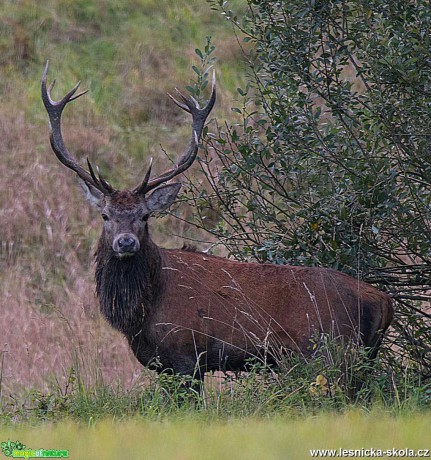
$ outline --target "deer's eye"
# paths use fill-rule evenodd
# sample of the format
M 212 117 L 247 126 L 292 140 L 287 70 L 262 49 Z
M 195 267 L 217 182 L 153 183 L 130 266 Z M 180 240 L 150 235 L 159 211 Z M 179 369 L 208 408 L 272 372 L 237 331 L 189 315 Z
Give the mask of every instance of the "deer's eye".
M 104 221 L 108 221 L 109 220 L 109 216 L 105 213 L 102 213 L 102 217 Z
M 149 214 L 145 214 L 141 216 L 141 221 L 146 222 L 148 220 L 149 216 Z

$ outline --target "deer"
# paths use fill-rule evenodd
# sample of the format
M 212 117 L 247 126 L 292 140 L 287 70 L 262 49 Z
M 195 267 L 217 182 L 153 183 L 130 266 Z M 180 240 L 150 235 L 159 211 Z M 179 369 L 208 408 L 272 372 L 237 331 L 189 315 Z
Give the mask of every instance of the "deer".
M 89 160 L 85 169 L 68 150 L 62 137 L 61 118 L 65 106 L 87 92 L 77 93 L 80 81 L 59 101 L 52 100 L 51 92 L 56 80 L 47 88 L 48 61 L 41 82 L 42 99 L 49 118 L 51 147 L 58 160 L 77 175 L 90 203 L 98 209 L 104 222 L 95 255 L 96 294 L 102 314 L 109 324 L 124 335 L 137 360 L 147 368 L 157 362 L 156 370 L 195 377 L 202 382 L 207 371 L 243 371 L 251 356 L 276 365 L 277 358 L 289 352 L 310 356 L 314 335 L 329 334 L 346 343 L 352 340 L 364 347 L 371 358 L 375 358 L 385 332 L 394 317 L 391 298 L 376 288 L 344 273 L 328 268 L 243 262 L 185 249 L 163 249 L 152 241 L 149 227 L 150 216 L 168 209 L 176 199 L 182 183 L 171 181 L 189 168 L 196 159 L 205 123 L 216 101 L 216 83 L 213 75 L 211 96 L 203 109 L 194 98 L 177 91 L 178 99 L 168 95 L 175 105 L 191 115 L 191 137 L 183 153 L 171 168 L 151 178 L 152 161 L 139 185 L 131 190 L 116 190 L 100 173 L 96 174 Z

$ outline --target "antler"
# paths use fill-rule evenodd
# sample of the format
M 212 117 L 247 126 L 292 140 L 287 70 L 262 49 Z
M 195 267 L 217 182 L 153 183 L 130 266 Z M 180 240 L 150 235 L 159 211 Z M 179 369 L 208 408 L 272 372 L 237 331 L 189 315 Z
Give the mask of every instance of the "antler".
M 46 80 L 49 62 L 47 61 L 42 78 L 41 85 L 42 98 L 49 117 L 50 125 L 51 129 L 50 134 L 50 141 L 53 150 L 60 162 L 75 172 L 83 180 L 88 184 L 94 187 L 106 195 L 113 193 L 115 190 L 99 173 L 97 178 L 88 159 L 87 160 L 89 172 L 84 169 L 69 152 L 64 143 L 61 128 L 61 117 L 64 107 L 70 102 L 84 95 L 88 91 L 85 91 L 75 94 L 80 85 L 80 81 L 59 101 L 53 101 L 51 98 L 51 91 L 55 84 L 55 79 L 51 84 L 47 90 Z
M 178 162 L 174 167 L 164 172 L 154 179 L 150 180 L 151 170 L 152 165 L 151 162 L 144 179 L 140 186 L 133 191 L 138 194 L 145 194 L 149 191 L 170 180 L 190 167 L 196 158 L 199 146 L 199 142 L 205 122 L 214 105 L 216 98 L 216 90 L 215 71 L 212 79 L 212 92 L 208 103 L 205 107 L 201 109 L 197 101 L 192 97 L 187 97 L 182 94 L 176 89 L 176 91 L 182 102 L 168 94 L 175 104 L 179 107 L 192 115 L 192 134 L 188 146 Z

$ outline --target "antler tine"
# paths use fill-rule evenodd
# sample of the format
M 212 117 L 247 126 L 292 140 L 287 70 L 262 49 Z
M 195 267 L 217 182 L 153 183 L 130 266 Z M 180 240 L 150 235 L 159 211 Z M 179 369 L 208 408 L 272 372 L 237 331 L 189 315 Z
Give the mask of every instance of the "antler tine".
M 216 97 L 216 88 L 215 71 L 212 80 L 212 90 L 210 98 L 206 106 L 201 109 L 197 101 L 191 96 L 187 97 L 177 90 L 176 90 L 182 102 L 179 101 L 169 94 L 169 96 L 177 106 L 192 115 L 192 134 L 188 146 L 178 162 L 170 169 L 164 172 L 156 178 L 149 180 L 149 176 L 150 168 L 140 186 L 135 189 L 135 193 L 145 194 L 149 191 L 170 180 L 190 167 L 196 158 L 199 146 L 199 142 L 206 120 L 212 109 L 215 103 Z
M 107 182 L 101 174 L 97 166 L 96 165 L 98 175 L 96 178 L 96 175 L 89 159 L 87 157 L 87 163 L 90 174 L 94 182 L 101 183 L 103 187 L 107 189 L 111 189 L 113 190 L 111 185 Z
M 135 189 L 135 193 L 141 194 L 145 194 L 146 188 L 151 174 L 153 159 L 151 156 L 149 166 L 144 178 L 144 179 L 140 186 L 139 186 Z
M 189 113 L 191 113 L 191 111 L 188 105 L 191 101 L 192 101 L 195 107 L 199 109 L 199 105 L 195 98 L 191 97 L 190 95 L 188 99 L 176 88 L 175 87 L 175 91 L 184 102 L 185 103 L 181 103 L 170 94 L 168 92 L 168 95 L 173 102 L 179 107 Z
M 47 61 L 43 74 L 41 82 L 41 90 L 43 102 L 49 116 L 50 128 L 50 140 L 51 146 L 58 159 L 67 167 L 74 171 L 78 176 L 88 184 L 96 188 L 104 194 L 110 194 L 115 191 L 99 174 L 99 178 L 96 177 L 90 163 L 88 162 L 90 172 L 86 171 L 76 160 L 70 153 L 65 145 L 62 134 L 61 127 L 61 117 L 64 107 L 70 102 L 84 95 L 88 91 L 83 91 L 75 95 L 80 85 L 80 81 L 59 101 L 54 101 L 51 97 L 51 91 L 55 84 L 55 79 L 50 85 L 48 89 L 46 83 L 49 61 Z

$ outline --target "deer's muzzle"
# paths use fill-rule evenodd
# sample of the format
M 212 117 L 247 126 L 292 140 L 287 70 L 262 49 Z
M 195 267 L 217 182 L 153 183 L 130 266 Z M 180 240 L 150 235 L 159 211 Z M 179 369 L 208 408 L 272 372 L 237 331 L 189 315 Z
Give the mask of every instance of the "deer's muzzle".
M 130 233 L 122 233 L 117 236 L 114 240 L 112 246 L 117 256 L 122 257 L 133 256 L 137 252 L 138 252 L 140 248 L 140 244 L 138 238 L 134 235 Z

